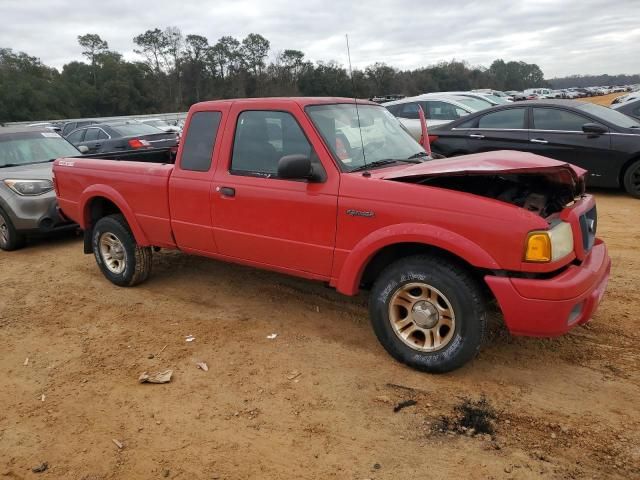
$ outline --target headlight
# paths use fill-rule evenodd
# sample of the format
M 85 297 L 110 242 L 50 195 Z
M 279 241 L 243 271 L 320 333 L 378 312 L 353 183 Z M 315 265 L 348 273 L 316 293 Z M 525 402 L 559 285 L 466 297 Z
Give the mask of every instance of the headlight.
M 49 180 L 30 180 L 12 179 L 8 179 L 3 181 L 9 188 L 19 195 L 24 196 L 34 196 L 41 195 L 52 190 L 53 190 L 53 183 Z
M 545 262 L 556 261 L 570 254 L 574 250 L 573 235 L 571 225 L 566 222 L 561 222 L 547 231 L 538 231 L 530 232 L 527 238 L 525 249 L 524 261 L 531 262 Z

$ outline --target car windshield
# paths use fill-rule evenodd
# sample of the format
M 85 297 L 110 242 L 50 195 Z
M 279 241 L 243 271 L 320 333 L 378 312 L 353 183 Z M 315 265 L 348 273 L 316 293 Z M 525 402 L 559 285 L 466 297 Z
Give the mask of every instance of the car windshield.
M 483 109 L 491 107 L 493 105 L 489 101 L 480 99 L 479 98 L 471 97 L 460 96 L 455 98 L 458 102 L 470 107 L 475 111 L 483 110 Z
M 591 114 L 619 127 L 628 128 L 635 128 L 640 129 L 640 122 L 631 117 L 610 108 L 590 103 L 584 103 L 577 108 Z
M 484 96 L 498 104 L 505 104 L 510 103 L 505 99 L 500 96 L 490 94 L 486 94 L 482 96 Z
M 72 145 L 57 134 L 52 132 L 35 132 L 33 133 L 24 133 L 0 134 L 0 168 L 9 166 L 24 165 L 45 162 L 62 157 L 80 156 L 80 152 Z
M 382 160 L 404 160 L 425 154 L 423 149 L 400 124 L 398 120 L 387 110 L 383 106 L 365 105 L 359 105 L 356 112 L 356 104 L 309 105 L 306 110 L 311 119 L 335 157 L 345 171 L 352 171 Z
M 123 137 L 164 133 L 159 129 L 153 126 L 146 124 L 137 122 L 133 123 L 112 124 L 107 125 Z

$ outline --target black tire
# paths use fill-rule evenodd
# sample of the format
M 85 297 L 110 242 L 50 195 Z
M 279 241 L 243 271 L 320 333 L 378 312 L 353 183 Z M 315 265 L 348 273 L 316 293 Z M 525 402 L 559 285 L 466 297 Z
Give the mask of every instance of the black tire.
M 377 279 L 371 291 L 369 302 L 370 317 L 375 334 L 380 342 L 390 355 L 402 363 L 419 370 L 434 373 L 442 373 L 451 371 L 460 367 L 476 356 L 484 339 L 487 321 L 485 299 L 479 285 L 463 266 L 429 255 L 416 255 L 399 260 L 388 266 Z M 395 331 L 391 321 L 389 304 L 394 295 L 405 286 L 412 283 L 428 284 L 444 295 L 452 308 L 455 318 L 450 339 L 435 351 L 421 351 L 406 344 Z
M 92 234 L 92 243 L 94 255 L 97 263 L 105 277 L 116 285 L 126 287 L 134 286 L 143 282 L 150 276 L 152 265 L 152 249 L 148 247 L 139 247 L 123 215 L 115 214 L 101 218 L 95 225 Z M 108 260 L 101 249 L 101 242 L 104 236 L 115 237 L 122 247 L 117 253 L 124 254 L 122 260 L 117 260 L 118 268 L 109 268 Z M 117 271 L 122 261 L 122 271 Z
M 16 230 L 8 215 L 0 208 L 0 249 L 6 251 L 13 251 L 22 248 L 26 242 L 26 237 Z
M 640 198 L 640 160 L 637 160 L 627 167 L 624 173 L 623 180 L 623 185 L 627 193 L 632 196 L 636 198 Z

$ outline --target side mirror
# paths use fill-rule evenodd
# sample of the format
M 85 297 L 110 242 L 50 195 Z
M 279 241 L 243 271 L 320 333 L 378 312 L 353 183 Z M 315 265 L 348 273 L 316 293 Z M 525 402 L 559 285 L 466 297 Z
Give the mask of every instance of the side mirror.
M 283 157 L 279 160 L 277 172 L 278 178 L 285 179 L 308 179 L 310 180 L 314 178 L 314 173 L 310 158 L 302 154 L 294 154 L 292 155 L 288 155 Z
M 582 129 L 585 134 L 586 133 L 596 135 L 600 135 L 608 132 L 608 129 L 601 125 L 593 123 L 587 123 L 582 126 Z
M 88 147 L 84 145 L 81 145 L 76 148 L 83 154 L 85 154 L 89 152 L 89 148 Z

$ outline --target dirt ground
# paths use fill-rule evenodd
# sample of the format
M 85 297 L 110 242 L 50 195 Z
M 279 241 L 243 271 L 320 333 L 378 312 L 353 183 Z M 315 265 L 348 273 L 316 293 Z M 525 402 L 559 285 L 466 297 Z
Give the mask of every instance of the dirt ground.
M 597 104 L 605 106 L 611 106 L 613 100 L 618 97 L 627 94 L 625 93 L 613 93 L 601 96 L 582 98 L 578 100 L 582 101 L 586 101 Z
M 171 252 L 155 254 L 151 281 L 134 289 L 115 288 L 104 279 L 91 256 L 83 256 L 81 238 L 70 236 L 35 242 L 22 251 L 0 254 L 0 478 L 129 479 L 427 479 L 640 478 L 640 365 L 638 320 L 640 273 L 640 202 L 620 193 L 596 192 L 600 216 L 599 233 L 609 244 L 614 266 L 608 292 L 592 323 L 557 339 L 512 338 L 497 324 L 477 359 L 454 373 L 436 376 L 417 372 L 393 361 L 377 342 L 368 323 L 365 297 L 345 298 L 319 284 Z M 496 411 L 493 436 L 440 431 L 442 417 L 452 417 L 463 399 L 484 399 Z M 141 372 L 174 369 L 171 384 L 138 384 Z M 418 402 L 394 414 L 394 406 L 407 399 Z M 44 461 L 49 467 L 43 474 L 30 471 Z M 208 363 L 208 372 L 195 367 L 199 360 Z

